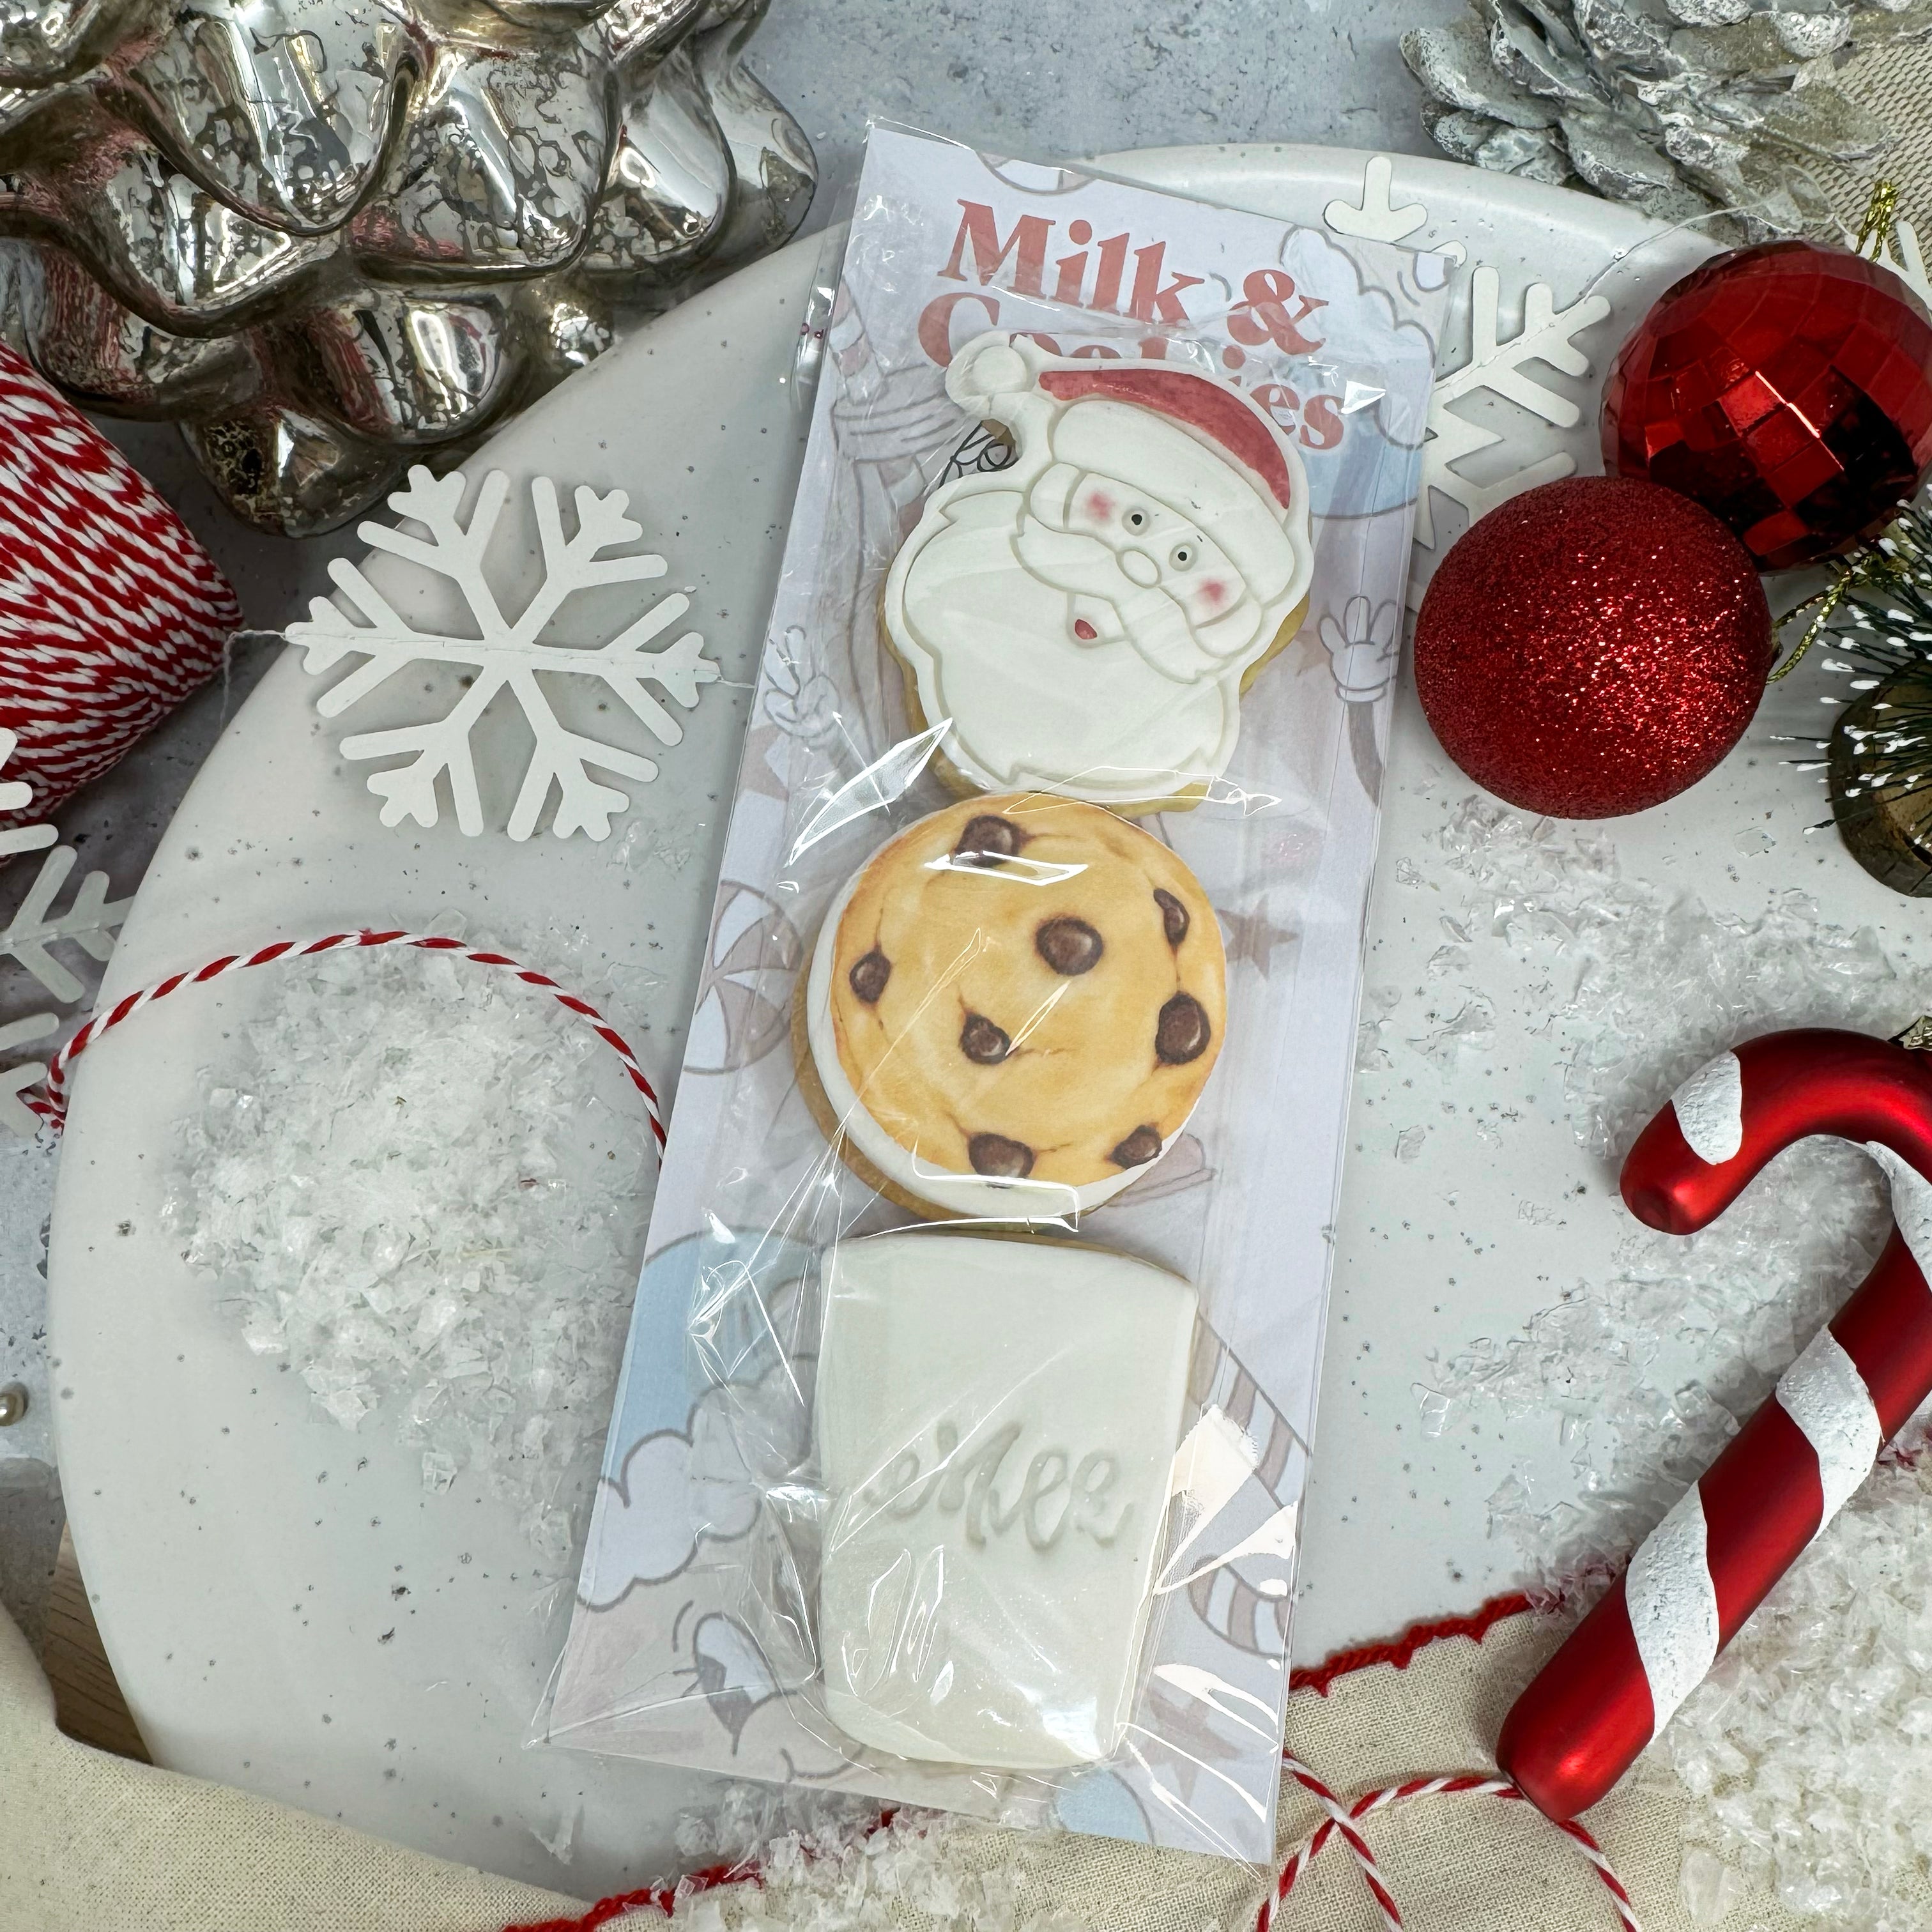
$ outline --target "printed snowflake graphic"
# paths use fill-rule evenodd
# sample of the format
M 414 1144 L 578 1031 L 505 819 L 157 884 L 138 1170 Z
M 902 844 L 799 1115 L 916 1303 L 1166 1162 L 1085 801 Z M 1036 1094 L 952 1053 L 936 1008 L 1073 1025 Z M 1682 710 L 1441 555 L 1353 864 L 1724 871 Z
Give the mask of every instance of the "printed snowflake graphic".
M 325 598 L 312 601 L 310 620 L 289 626 L 288 638 L 306 647 L 305 670 L 320 675 L 353 655 L 364 661 L 318 700 L 322 716 L 340 715 L 413 664 L 461 666 L 470 674 L 460 699 L 442 719 L 346 737 L 339 748 L 356 761 L 407 754 L 406 762 L 372 772 L 368 788 L 382 800 L 382 823 L 434 825 L 439 818 L 439 782 L 446 780 L 460 830 L 473 837 L 484 830 L 471 734 L 490 704 L 506 689 L 520 708 L 536 742 L 506 829 L 514 840 L 530 837 L 554 788 L 554 833 L 606 838 L 612 816 L 629 806 L 630 794 L 592 777 L 593 770 L 642 784 L 657 776 L 654 759 L 567 728 L 556 715 L 542 680 L 568 676 L 600 685 L 665 747 L 680 742 L 683 728 L 649 685 L 688 711 L 697 705 L 700 686 L 719 677 L 718 664 L 701 655 L 702 636 L 688 631 L 660 651 L 644 648 L 686 614 L 691 600 L 680 592 L 658 598 L 608 644 L 592 646 L 539 642 L 542 633 L 572 594 L 601 586 L 657 579 L 668 567 L 655 554 L 608 554 L 641 538 L 623 491 L 574 490 L 575 535 L 565 537 L 555 484 L 539 476 L 530 484 L 543 568 L 541 580 L 519 616 L 505 614 L 483 568 L 510 489 L 502 472 L 487 476 L 466 528 L 460 519 L 466 482 L 460 472 L 439 479 L 418 466 L 388 504 L 398 518 L 420 526 L 426 536 L 367 522 L 358 531 L 365 544 L 450 581 L 469 611 L 475 636 L 413 629 L 352 562 L 336 560 L 330 573 L 355 616 Z
M 48 950 L 56 942 L 71 942 L 99 962 L 108 959 L 130 901 L 108 901 L 106 874 L 98 872 L 86 874 L 67 911 L 56 914 L 52 908 L 77 861 L 74 848 L 56 846 L 57 831 L 50 824 L 32 824 L 0 831 L 0 859 L 52 846 L 20 904 L 0 932 L 0 957 L 16 959 L 56 1003 L 70 1004 L 80 1000 L 86 990 L 81 980 Z M 31 1138 L 40 1124 L 17 1096 L 45 1078 L 46 1064 L 36 1060 L 0 1068 L 0 1124 Z M 58 1034 L 62 1022 L 52 1012 L 41 1012 L 0 1024 L 0 1055 Z M 32 788 L 24 782 L 0 781 L 0 813 L 26 810 L 32 803 Z M 0 728 L 0 768 L 11 759 L 18 744 L 15 732 Z

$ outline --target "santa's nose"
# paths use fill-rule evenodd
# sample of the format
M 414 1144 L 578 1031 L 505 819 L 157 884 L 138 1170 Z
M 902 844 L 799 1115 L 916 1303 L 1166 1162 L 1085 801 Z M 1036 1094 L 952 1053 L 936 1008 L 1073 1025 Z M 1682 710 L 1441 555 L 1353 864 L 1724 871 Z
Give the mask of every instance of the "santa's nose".
M 1121 555 L 1120 566 L 1124 574 L 1136 584 L 1143 587 L 1150 587 L 1160 581 L 1160 567 L 1156 560 L 1142 550 L 1130 548 Z

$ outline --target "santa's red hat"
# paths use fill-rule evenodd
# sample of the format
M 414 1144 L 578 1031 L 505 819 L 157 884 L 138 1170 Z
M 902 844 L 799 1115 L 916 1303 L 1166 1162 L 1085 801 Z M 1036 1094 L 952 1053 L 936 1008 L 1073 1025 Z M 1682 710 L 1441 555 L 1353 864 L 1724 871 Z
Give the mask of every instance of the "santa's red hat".
M 1237 387 L 1183 364 L 1151 359 L 1066 358 L 1050 355 L 1030 338 L 991 332 L 962 346 L 948 373 L 948 392 L 963 406 L 1008 424 L 1022 438 L 1046 432 L 1054 460 L 1127 483 L 1194 522 L 1226 553 L 1262 600 L 1306 590 L 1310 566 L 1306 480 L 1298 453 L 1276 423 Z M 1042 400 L 1052 414 L 1050 424 L 1040 421 Z

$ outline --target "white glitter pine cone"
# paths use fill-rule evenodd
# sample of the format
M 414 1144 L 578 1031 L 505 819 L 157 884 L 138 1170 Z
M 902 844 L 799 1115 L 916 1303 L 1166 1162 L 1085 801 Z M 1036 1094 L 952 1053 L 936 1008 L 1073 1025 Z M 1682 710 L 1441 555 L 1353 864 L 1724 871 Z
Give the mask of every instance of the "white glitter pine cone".
M 776 247 L 802 221 L 817 172 L 802 130 L 743 66 L 740 52 L 768 0 L 0 0 L 0 310 L 9 336 L 82 406 L 130 417 L 176 420 L 216 488 L 250 521 L 296 536 L 333 529 L 375 500 L 411 461 L 453 460 L 496 421 L 609 346 L 614 309 L 667 304 L 679 284 Z

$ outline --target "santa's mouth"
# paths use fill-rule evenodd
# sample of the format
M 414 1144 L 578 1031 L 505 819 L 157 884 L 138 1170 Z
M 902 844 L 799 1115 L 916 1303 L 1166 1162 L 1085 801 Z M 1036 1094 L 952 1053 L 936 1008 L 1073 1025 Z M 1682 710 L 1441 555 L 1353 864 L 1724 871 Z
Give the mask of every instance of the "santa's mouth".
M 1084 617 L 1075 620 L 1072 628 L 1075 638 L 1082 642 L 1094 642 L 1097 638 L 1097 632 L 1094 625 Z

